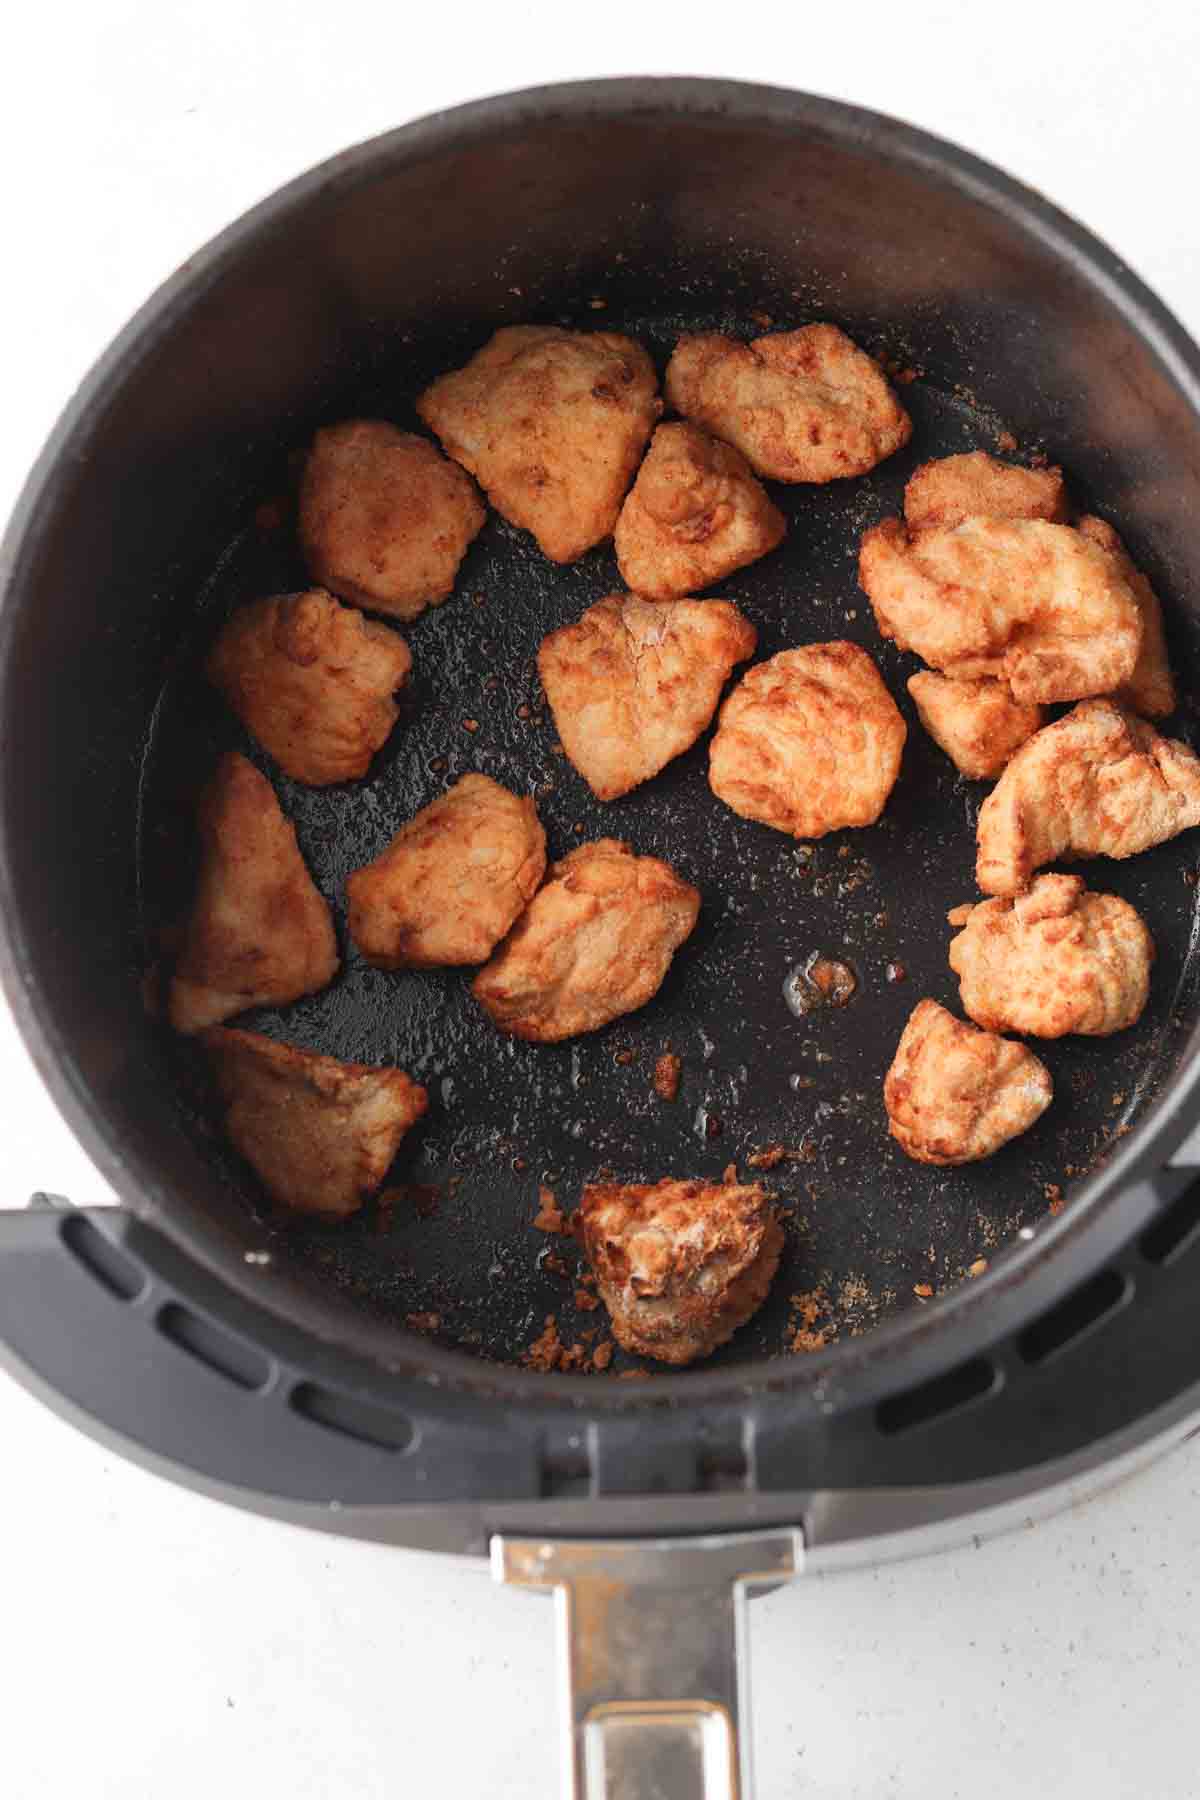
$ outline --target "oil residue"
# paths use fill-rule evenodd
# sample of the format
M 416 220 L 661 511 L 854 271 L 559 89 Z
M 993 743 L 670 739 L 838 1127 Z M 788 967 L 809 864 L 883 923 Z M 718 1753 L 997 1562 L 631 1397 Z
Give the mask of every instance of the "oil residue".
M 815 951 L 790 971 L 783 984 L 784 1000 L 795 1017 L 801 1018 L 823 1007 L 841 1008 L 846 1006 L 857 990 L 858 980 L 852 968 L 845 962 L 827 957 L 823 952 Z

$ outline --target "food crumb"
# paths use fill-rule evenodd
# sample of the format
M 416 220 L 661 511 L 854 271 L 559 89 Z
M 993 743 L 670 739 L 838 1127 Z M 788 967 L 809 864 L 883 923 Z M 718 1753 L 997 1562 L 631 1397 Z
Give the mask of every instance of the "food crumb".
M 463 720 L 463 729 L 469 733 L 473 733 L 477 732 L 479 728 L 479 721 L 471 716 Z
M 906 979 L 907 972 L 904 964 L 897 961 L 888 963 L 885 970 L 885 977 L 889 983 L 897 983 Z
M 653 1089 L 661 1100 L 672 1102 L 678 1098 L 682 1065 L 680 1056 L 665 1052 L 656 1061 L 653 1074 Z
M 980 1257 L 970 1264 L 966 1272 L 969 1278 L 976 1278 L 984 1273 L 988 1267 L 988 1259 Z
M 627 1066 L 633 1062 L 633 1052 L 629 1049 L 623 1049 L 614 1052 L 614 1063 L 620 1066 Z
M 610 1366 L 614 1351 L 613 1341 L 605 1339 L 597 1345 L 592 1354 L 592 1366 L 595 1370 L 603 1372 Z
M 521 1359 L 525 1366 L 542 1371 L 549 1371 L 559 1367 L 563 1360 L 564 1351 L 558 1335 L 556 1314 L 546 1315 L 544 1329 L 523 1354 Z
M 736 1185 L 738 1180 L 736 1164 L 732 1162 L 727 1164 L 723 1172 L 723 1183 L 726 1185 Z
M 787 1157 L 788 1153 L 783 1145 L 777 1144 L 753 1153 L 746 1158 L 749 1167 L 756 1170 L 769 1170 L 775 1168 Z
M 1004 451 L 1013 452 L 1018 449 L 1018 440 L 1012 432 L 1006 429 L 999 433 L 996 440 L 998 448 Z
M 773 316 L 764 310 L 757 309 L 751 311 L 750 317 L 754 323 L 765 329 L 771 327 L 774 323 Z
M 600 1304 L 598 1297 L 581 1287 L 575 1290 L 574 1301 L 577 1309 L 584 1312 L 591 1312 L 597 1310 Z
M 934 1290 L 930 1284 L 926 1283 L 919 1283 L 914 1285 L 913 1291 L 916 1296 L 922 1299 L 927 1299 L 933 1296 Z
M 406 1315 L 405 1324 L 411 1330 L 426 1334 L 438 1331 L 441 1327 L 441 1315 L 436 1312 L 417 1312 Z
M 539 1188 L 539 1209 L 533 1221 L 535 1227 L 543 1232 L 566 1235 L 567 1231 L 566 1217 L 557 1204 L 555 1193 L 548 1187 L 542 1184 Z
M 589 301 L 589 307 L 593 310 L 603 310 L 607 308 L 607 302 L 603 297 L 592 297 Z

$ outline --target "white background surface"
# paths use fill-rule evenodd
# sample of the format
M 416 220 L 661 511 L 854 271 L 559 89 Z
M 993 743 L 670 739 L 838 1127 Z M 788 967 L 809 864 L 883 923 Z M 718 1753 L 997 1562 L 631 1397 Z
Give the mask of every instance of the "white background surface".
M 0 127 L 6 232 L 0 334 L 5 350 L 0 510 L 5 512 L 56 413 L 99 350 L 158 281 L 209 235 L 283 180 L 348 143 L 457 99 L 546 80 L 607 73 L 680 71 L 778 81 L 889 110 L 960 141 L 1042 189 L 1116 245 L 1194 331 L 1200 332 L 1200 211 L 1195 204 L 1200 13 L 1192 6 L 971 5 L 715 7 L 493 5 L 487 8 L 221 0 L 186 8 L 112 0 L 88 9 L 42 0 L 9 19 Z M 6 1800 L 114 1800 L 170 1793 L 172 1800 L 383 1800 L 397 1795 L 547 1800 L 555 1790 L 550 1608 L 457 1564 L 309 1535 L 222 1509 L 113 1460 L 0 1378 L 0 1792 Z M 1200 1444 L 1083 1510 L 1001 1542 L 900 1568 L 804 1584 L 755 1603 L 753 1628 L 761 1798 L 1005 1800 L 1011 1795 L 1181 1800 L 1198 1792 L 1193 1729 L 1200 1632 Z M 0 1206 L 40 1186 L 96 1201 L 103 1186 L 43 1096 L 6 1018 L 0 1015 Z

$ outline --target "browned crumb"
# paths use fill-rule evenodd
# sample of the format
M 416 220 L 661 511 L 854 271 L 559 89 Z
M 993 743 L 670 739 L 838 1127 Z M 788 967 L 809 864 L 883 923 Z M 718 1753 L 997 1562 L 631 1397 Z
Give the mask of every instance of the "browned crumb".
M 567 1218 L 557 1204 L 555 1193 L 548 1187 L 542 1184 L 539 1188 L 539 1209 L 533 1222 L 536 1228 L 548 1233 L 568 1235 Z
M 665 1101 L 676 1101 L 679 1090 L 682 1064 L 679 1056 L 664 1052 L 656 1061 L 653 1076 L 653 1088 L 659 1098 Z
M 818 1325 L 819 1320 L 828 1318 L 830 1306 L 827 1290 L 819 1286 L 808 1292 L 789 1296 L 794 1319 L 789 1329 L 785 1345 L 792 1353 L 810 1353 L 824 1348 L 832 1339 L 835 1334 L 833 1326 L 829 1323 Z
M 614 1351 L 614 1346 L 611 1340 L 606 1339 L 597 1345 L 592 1354 L 592 1367 L 598 1371 L 604 1371 L 610 1366 Z
M 582 1286 L 575 1290 L 574 1299 L 577 1309 L 584 1312 L 591 1312 L 597 1310 L 600 1304 L 598 1298 Z
M 1062 1189 L 1060 1185 L 1052 1183 L 1047 1183 L 1044 1187 L 1044 1196 L 1048 1204 L 1052 1204 L 1057 1201 L 1061 1201 L 1062 1197 Z
M 622 1049 L 614 1053 L 614 1062 L 619 1066 L 627 1066 L 633 1062 L 633 1051 L 628 1049 Z
M 922 1299 L 926 1299 L 932 1297 L 934 1293 L 933 1287 L 927 1283 L 914 1284 L 913 1291 L 916 1296 Z
M 773 316 L 764 310 L 756 309 L 751 311 L 750 316 L 752 321 L 764 329 L 769 329 L 774 323 Z
M 736 1164 L 731 1162 L 724 1168 L 722 1180 L 725 1185 L 736 1185 L 738 1180 Z
M 784 1146 L 776 1144 L 763 1150 L 752 1153 L 746 1159 L 749 1167 L 756 1170 L 769 1170 L 775 1168 L 786 1159 L 788 1153 Z
M 463 728 L 470 733 L 474 733 L 478 731 L 479 727 L 479 721 L 472 717 L 469 717 L 463 720 Z
M 885 977 L 889 983 L 896 983 L 906 979 L 907 971 L 903 963 L 897 961 L 888 963 L 885 970 Z
M 1006 429 L 999 433 L 996 440 L 998 448 L 1009 453 L 1014 452 L 1018 449 L 1018 440 L 1012 432 Z
M 983 1274 L 986 1270 L 988 1266 L 988 1259 L 980 1257 L 976 1259 L 968 1268 L 966 1272 L 969 1278 L 975 1278 Z
M 910 385 L 919 379 L 919 371 L 910 367 L 906 367 L 899 370 L 894 374 L 893 379 L 897 385 Z
M 438 1331 L 441 1327 L 441 1315 L 436 1312 L 416 1312 L 406 1315 L 405 1320 L 406 1327 L 414 1331 L 427 1334 Z
M 543 1330 L 524 1353 L 521 1359 L 525 1366 L 542 1371 L 550 1371 L 560 1366 L 563 1358 L 563 1347 L 559 1339 L 556 1315 L 547 1315 Z

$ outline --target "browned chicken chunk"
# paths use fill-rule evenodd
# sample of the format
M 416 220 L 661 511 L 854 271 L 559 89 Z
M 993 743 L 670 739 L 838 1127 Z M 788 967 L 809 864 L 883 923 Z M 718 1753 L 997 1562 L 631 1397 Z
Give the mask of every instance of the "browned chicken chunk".
M 949 915 L 950 924 L 963 927 L 948 949 L 951 969 L 959 976 L 962 1007 L 976 1023 L 990 1030 L 1054 1038 L 1069 1033 L 1103 1037 L 1131 1026 L 1140 1017 L 1148 997 L 1154 941 L 1135 908 L 1119 897 L 1088 892 L 1079 876 L 1060 874 L 1040 875 L 1025 894 L 957 907 Z
M 909 1018 L 884 1084 L 884 1098 L 892 1135 L 911 1159 L 935 1165 L 956 1165 L 984 1158 L 1029 1128 L 1047 1108 L 1054 1094 L 1051 1078 L 1043 1064 L 1024 1046 L 962 1022 L 931 999 L 921 1000 Z
M 548 558 L 561 563 L 572 562 L 613 532 L 622 502 L 661 409 L 653 365 L 645 351 L 630 338 L 611 332 L 579 332 L 551 326 L 519 326 L 500 329 L 465 367 L 439 378 L 421 395 L 416 408 L 450 454 L 479 480 L 492 504 L 510 522 L 531 532 Z
M 972 779 L 995 779 L 1020 747 L 1043 723 L 1046 715 L 1040 706 L 1016 703 L 1005 683 L 994 680 L 957 680 L 924 670 L 908 679 L 907 686 L 924 728 L 962 773 Z
M 206 1031 L 203 1042 L 211 1057 L 219 1090 L 227 1108 L 225 1126 L 230 1142 L 255 1170 L 270 1196 L 280 1205 L 300 1212 L 345 1217 L 354 1213 L 383 1180 L 405 1133 L 427 1110 L 427 1091 L 398 1069 L 341 1062 L 327 1056 L 304 1051 L 243 1030 L 217 1027 Z
M 765 1299 L 779 1262 L 784 1236 L 768 1194 L 759 1186 L 722 1185 L 667 1179 L 653 1185 L 592 1184 L 585 1187 L 580 1211 L 586 1253 L 596 1276 L 598 1290 L 611 1315 L 613 1336 L 629 1351 L 679 1366 L 710 1354 L 751 1317 Z
M 677 411 L 740 449 L 758 475 L 791 483 L 818 483 L 866 473 L 909 441 L 912 425 L 877 364 L 831 323 L 761 337 L 747 345 L 717 333 L 681 337 L 668 367 L 664 392 Z
M 693 744 L 712 719 L 722 690 L 735 664 L 754 654 L 757 633 L 732 603 L 724 601 L 648 601 L 636 595 L 613 594 L 592 606 L 576 623 L 548 634 L 538 653 L 539 671 L 566 754 L 600 800 L 613 800 L 651 777 Z
M 943 672 L 958 678 L 994 677 L 1006 681 L 1018 702 L 1030 704 L 1077 699 L 1110 691 L 1131 677 L 1142 641 L 1142 617 L 1132 589 L 1110 557 L 1073 528 L 1040 520 L 971 518 L 953 527 L 933 527 L 910 536 L 899 519 L 886 520 L 866 533 L 860 552 L 860 580 L 870 599 L 881 632 Z
M 786 523 L 740 452 L 689 423 L 670 423 L 658 426 L 647 455 L 618 518 L 613 542 L 622 577 L 635 593 L 654 600 L 668 600 L 697 592 L 775 549 L 786 533 Z
M 471 991 L 501 1031 L 535 1042 L 552 1042 L 593 1030 L 647 1003 L 659 989 L 675 952 L 693 930 L 699 911 L 700 894 L 663 861 L 633 855 L 628 845 L 608 838 L 581 846 L 552 868 L 548 879 L 474 983 Z
M 1186 744 L 1159 736 L 1153 727 L 1107 700 L 1091 700 L 1037 733 L 1015 756 L 981 807 L 978 823 L 977 882 L 987 895 L 1017 895 L 1027 886 L 1036 868 L 1065 857 L 1100 855 L 1125 859 L 1200 823 L 1200 761 Z
M 399 717 L 393 694 L 407 679 L 413 659 L 397 632 L 338 602 L 320 588 L 305 592 L 264 599 L 238 609 L 221 631 L 207 659 L 206 672 L 248 730 L 288 775 L 314 786 L 362 778 Z
M 345 599 L 408 621 L 450 596 L 464 553 L 485 522 L 486 512 L 470 479 L 427 440 L 378 420 L 352 420 L 319 431 L 306 462 L 300 489 L 299 526 L 301 544 L 314 580 Z
M 1160 603 L 1148 580 L 1131 561 L 1118 534 L 1107 522 L 1092 516 L 1085 516 L 1079 520 L 1079 531 L 1109 556 L 1132 590 L 1142 616 L 1143 632 L 1141 648 L 1133 673 L 1113 697 L 1144 717 L 1161 718 L 1173 712 L 1177 703 L 1176 689 L 1168 657 Z
M 904 496 L 904 516 L 911 532 L 932 526 L 953 527 L 972 517 L 1035 519 L 1065 523 L 1069 512 L 1061 468 L 1030 469 L 1003 462 L 981 451 L 930 460 L 919 467 L 907 483 Z
M 201 866 L 197 893 L 169 991 L 168 1016 L 175 1030 L 192 1034 L 256 1005 L 281 1005 L 325 987 L 339 967 L 336 940 L 329 908 L 313 883 L 298 848 L 295 831 L 282 812 L 270 783 L 244 757 L 232 752 L 222 758 L 200 801 Z
M 879 818 L 899 772 L 907 727 L 869 656 L 853 643 L 837 641 L 785 651 L 750 670 L 726 701 L 710 749 L 710 786 L 735 812 L 801 838 L 815 838 L 842 827 L 870 825 Z
M 532 798 L 516 796 L 490 778 L 472 772 L 406 822 L 380 856 L 351 874 L 347 882 L 350 934 L 367 960 L 388 969 L 483 963 L 536 892 L 546 867 L 545 838 Z

